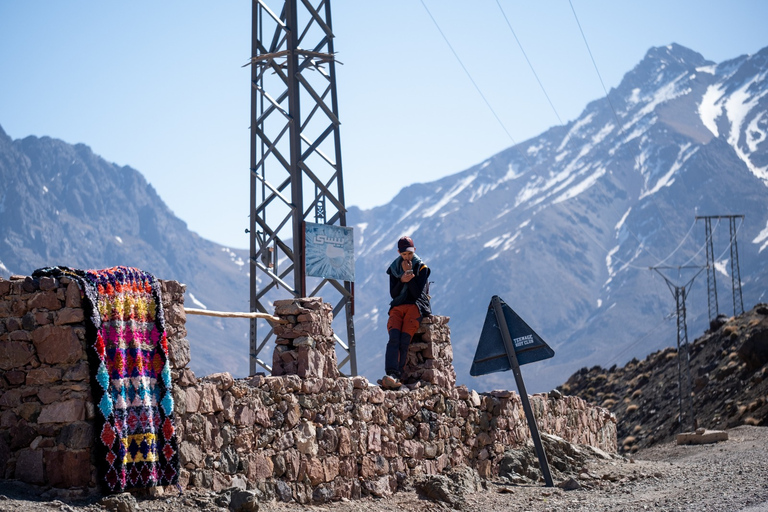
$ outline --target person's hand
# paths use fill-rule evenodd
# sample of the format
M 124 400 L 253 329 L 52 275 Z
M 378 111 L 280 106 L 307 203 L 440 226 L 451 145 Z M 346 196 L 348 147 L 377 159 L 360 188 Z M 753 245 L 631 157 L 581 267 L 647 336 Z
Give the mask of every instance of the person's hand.
M 407 283 L 411 281 L 414 277 L 414 274 L 412 270 L 408 270 L 407 272 L 406 270 L 401 278 L 401 282 Z

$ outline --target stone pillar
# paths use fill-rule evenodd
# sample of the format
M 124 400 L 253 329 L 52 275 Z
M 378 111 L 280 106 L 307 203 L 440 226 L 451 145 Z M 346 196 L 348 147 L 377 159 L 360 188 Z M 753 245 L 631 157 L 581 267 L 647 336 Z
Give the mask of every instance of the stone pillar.
M 419 381 L 433 384 L 445 389 L 455 388 L 456 378 L 455 370 L 452 363 L 453 355 L 450 337 L 450 329 L 447 324 L 450 317 L 435 315 L 422 319 L 420 328 L 411 341 L 408 356 L 401 380 L 408 385 Z
M 277 337 L 273 358 L 272 376 L 288 375 L 297 375 L 303 378 L 339 378 L 332 325 L 333 315 L 331 305 L 322 301 L 319 296 L 275 301 L 275 315 L 288 323 L 276 325 L 274 331 Z

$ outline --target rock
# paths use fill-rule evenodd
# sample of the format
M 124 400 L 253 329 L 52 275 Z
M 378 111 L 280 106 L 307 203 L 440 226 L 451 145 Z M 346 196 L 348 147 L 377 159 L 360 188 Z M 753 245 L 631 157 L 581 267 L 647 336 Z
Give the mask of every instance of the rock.
M 363 480 L 363 489 L 370 495 L 380 498 L 391 495 L 392 491 L 389 484 L 389 476 L 384 476 L 373 480 Z
M 447 503 L 456 508 L 460 508 L 464 500 L 464 489 L 447 477 L 443 475 L 430 475 L 415 481 L 414 486 L 419 494 L 428 499 Z
M 58 487 L 83 487 L 87 486 L 91 480 L 91 469 L 90 450 L 79 450 L 75 451 L 65 450 L 54 450 L 52 451 L 46 451 L 44 458 L 47 471 L 46 477 L 49 484 Z
M 29 363 L 34 357 L 35 351 L 32 345 L 26 342 L 21 342 L 5 341 L 0 344 L 0 369 L 5 370 L 22 367 Z
M 746 339 L 738 350 L 738 354 L 741 360 L 745 362 L 749 371 L 754 371 L 764 366 L 768 361 L 768 330 L 761 330 L 752 334 Z
M 38 423 L 68 423 L 85 420 L 85 402 L 81 399 L 72 399 L 61 402 L 55 402 L 43 407 L 38 419 Z
M 61 326 L 45 325 L 32 331 L 32 340 L 34 344 L 41 362 L 49 364 L 70 364 L 85 359 L 84 345 L 78 338 L 73 328 L 66 326 Z
M 98 502 L 106 510 L 117 512 L 137 512 L 137 503 L 135 498 L 128 492 L 105 497 Z
M 281 480 L 275 481 L 275 493 L 278 499 L 283 502 L 288 502 L 292 501 L 293 497 L 293 493 L 291 487 L 285 482 Z
M 16 478 L 25 483 L 38 484 L 42 484 L 44 481 L 43 456 L 42 450 L 23 450 L 18 453 L 16 464 Z
M 688 432 L 677 434 L 676 441 L 678 445 L 699 444 L 709 444 L 728 440 L 728 433 L 725 431 L 713 431 L 702 429 L 698 429 L 694 432 Z
M 231 490 L 229 506 L 229 510 L 233 512 L 258 512 L 259 508 L 259 504 L 257 495 L 254 491 L 244 490 L 235 488 Z
M 575 479 L 571 477 L 557 484 L 557 487 L 567 491 L 580 489 L 581 487 L 580 483 Z

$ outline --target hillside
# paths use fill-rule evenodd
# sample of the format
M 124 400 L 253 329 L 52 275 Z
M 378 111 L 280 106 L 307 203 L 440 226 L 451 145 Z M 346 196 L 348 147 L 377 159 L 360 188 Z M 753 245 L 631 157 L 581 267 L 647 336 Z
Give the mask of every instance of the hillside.
M 699 427 L 716 430 L 729 429 L 741 425 L 768 426 L 768 304 L 759 304 L 742 315 L 728 320 L 690 343 L 690 369 L 693 386 L 693 411 Z M 574 374 L 558 389 L 566 394 L 578 396 L 607 408 L 616 415 L 618 422 L 617 436 L 620 450 L 631 452 L 673 439 L 680 430 L 679 421 L 678 364 L 677 349 L 672 347 L 652 353 L 642 360 L 634 359 L 622 367 L 613 366 L 608 369 L 598 366 L 582 369 Z M 690 431 L 689 423 L 685 423 L 685 431 Z

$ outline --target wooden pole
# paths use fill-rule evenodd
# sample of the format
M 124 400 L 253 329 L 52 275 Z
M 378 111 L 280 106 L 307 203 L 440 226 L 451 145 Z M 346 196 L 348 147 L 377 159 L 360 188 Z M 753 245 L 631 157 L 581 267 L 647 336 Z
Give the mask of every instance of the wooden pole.
M 231 318 L 247 318 L 251 319 L 258 318 L 265 319 L 271 323 L 280 324 L 288 323 L 288 321 L 266 313 L 254 312 L 222 312 L 192 308 L 188 308 L 184 308 L 185 313 L 190 314 L 208 316 Z

